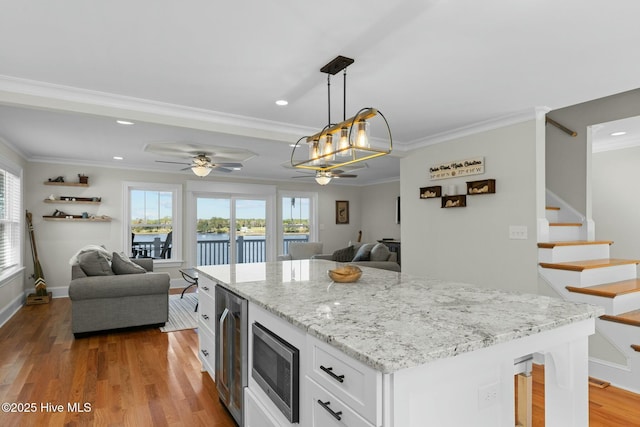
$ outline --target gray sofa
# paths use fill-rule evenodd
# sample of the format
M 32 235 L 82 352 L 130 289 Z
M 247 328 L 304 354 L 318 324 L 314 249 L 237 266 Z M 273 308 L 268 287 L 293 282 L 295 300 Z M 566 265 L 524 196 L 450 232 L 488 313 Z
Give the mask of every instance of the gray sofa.
M 400 272 L 401 268 L 397 261 L 397 253 L 386 250 L 382 252 L 386 254 L 386 259 L 350 261 L 339 261 L 336 259 L 337 251 L 332 254 L 325 254 L 313 255 L 311 259 L 322 259 L 343 262 L 350 264 L 393 271 Z M 356 252 L 366 243 L 353 243 L 354 251 Z M 369 244 L 372 245 L 376 244 Z
M 170 277 L 168 273 L 153 273 L 153 259 L 133 259 L 132 261 L 146 269 L 147 273 L 94 276 L 87 276 L 79 265 L 72 265 L 72 278 L 68 291 L 72 306 L 72 331 L 77 338 L 93 332 L 147 325 L 162 325 L 168 321 L 168 299 L 170 283 Z

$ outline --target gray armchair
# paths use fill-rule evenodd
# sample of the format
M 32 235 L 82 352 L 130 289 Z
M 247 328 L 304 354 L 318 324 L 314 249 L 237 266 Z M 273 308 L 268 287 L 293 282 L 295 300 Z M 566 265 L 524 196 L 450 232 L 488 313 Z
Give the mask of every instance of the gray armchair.
M 309 259 L 314 255 L 321 254 L 323 247 L 323 243 L 319 242 L 291 242 L 288 246 L 288 254 L 283 255 L 279 255 L 277 258 L 278 261 L 290 260 Z

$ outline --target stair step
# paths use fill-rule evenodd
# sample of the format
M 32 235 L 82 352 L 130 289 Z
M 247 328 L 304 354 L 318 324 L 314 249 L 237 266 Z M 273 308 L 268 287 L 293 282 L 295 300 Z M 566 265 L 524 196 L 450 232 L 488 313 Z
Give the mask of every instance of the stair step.
M 582 223 L 567 223 L 560 222 L 556 223 L 549 223 L 549 226 L 554 227 L 581 227 L 582 225 Z
M 587 287 L 582 288 L 580 287 L 566 286 L 566 289 L 572 292 L 580 293 L 603 297 L 610 298 L 614 298 L 617 296 L 636 292 L 640 292 L 640 279 L 631 279 L 633 280 L 628 280 Z
M 640 326 L 640 310 L 636 310 L 618 315 L 604 315 L 600 316 L 600 319 L 635 326 Z
M 546 249 L 552 249 L 559 246 L 572 246 L 595 245 L 606 244 L 610 245 L 613 244 L 613 241 L 594 241 L 579 240 L 575 241 L 564 241 L 548 242 L 544 242 L 538 243 L 538 247 Z
M 635 351 L 640 352 L 640 345 L 632 344 L 631 346 Z
M 581 272 L 585 270 L 590 269 L 609 267 L 632 264 L 639 264 L 640 260 L 634 260 L 610 258 L 604 258 L 606 259 L 601 259 L 578 261 L 555 263 L 538 263 L 541 267 L 545 268 L 575 271 Z
M 546 210 L 554 210 L 559 211 L 560 209 L 560 207 L 550 206 L 546 206 Z

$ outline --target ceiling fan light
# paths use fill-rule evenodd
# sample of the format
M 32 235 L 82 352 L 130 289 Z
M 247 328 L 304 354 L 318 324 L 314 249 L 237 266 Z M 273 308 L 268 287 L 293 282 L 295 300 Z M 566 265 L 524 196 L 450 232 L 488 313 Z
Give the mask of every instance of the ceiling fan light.
M 211 169 L 205 166 L 201 165 L 199 165 L 191 167 L 192 172 L 196 175 L 200 177 L 206 177 L 211 171 Z
M 331 180 L 331 176 L 319 173 L 319 174 L 316 175 L 315 179 L 318 184 L 323 186 L 328 184 Z

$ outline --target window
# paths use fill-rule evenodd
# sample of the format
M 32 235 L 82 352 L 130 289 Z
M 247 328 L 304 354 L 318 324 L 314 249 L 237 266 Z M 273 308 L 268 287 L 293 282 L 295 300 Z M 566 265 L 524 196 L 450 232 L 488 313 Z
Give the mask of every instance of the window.
M 281 206 L 280 212 L 282 221 L 281 222 L 280 233 L 282 237 L 280 243 L 282 246 L 279 252 L 284 254 L 288 253 L 288 244 L 292 242 L 296 242 L 317 241 L 317 213 L 316 209 L 317 203 L 317 193 L 309 192 L 284 192 L 280 194 Z
M 21 246 L 22 217 L 21 194 L 21 180 L 19 176 L 5 169 L 0 164 L 0 271 L 0 276 L 3 276 L 11 270 L 17 267 L 21 267 L 21 255 L 22 251 Z
M 181 186 L 169 184 L 125 183 L 126 195 L 124 218 L 128 219 L 125 238 L 125 245 L 130 256 L 137 258 L 151 258 L 161 261 L 181 260 L 180 245 L 181 240 L 180 229 Z

